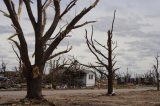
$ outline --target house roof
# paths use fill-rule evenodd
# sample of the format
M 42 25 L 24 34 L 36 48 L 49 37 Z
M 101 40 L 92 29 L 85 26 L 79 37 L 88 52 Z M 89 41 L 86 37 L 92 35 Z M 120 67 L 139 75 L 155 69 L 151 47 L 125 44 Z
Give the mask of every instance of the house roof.
M 69 70 L 75 72 L 81 72 L 85 74 L 91 73 L 95 73 L 91 70 L 88 70 L 84 69 L 76 70 L 73 68 L 64 67 L 59 69 L 58 70 L 59 73 L 63 73 Z
M 89 70 L 80 70 L 83 72 L 87 74 L 90 73 L 95 73 L 93 71 Z

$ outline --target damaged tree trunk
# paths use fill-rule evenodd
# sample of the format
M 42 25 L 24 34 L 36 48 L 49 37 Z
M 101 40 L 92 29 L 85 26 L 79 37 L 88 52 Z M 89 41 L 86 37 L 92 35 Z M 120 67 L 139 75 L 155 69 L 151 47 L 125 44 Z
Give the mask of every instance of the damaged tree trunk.
M 26 79 L 27 83 L 27 93 L 26 98 L 33 99 L 33 98 L 36 99 L 42 99 L 42 90 L 41 86 L 42 78 L 42 74 L 39 74 L 38 69 L 36 70 L 35 68 L 31 67 L 29 71 L 33 73 L 27 73 Z
M 108 70 L 108 95 L 112 95 L 113 93 L 113 87 L 114 75 L 113 77 L 114 72 L 113 65 L 112 60 L 113 62 L 112 57 L 112 51 L 113 53 L 112 46 L 112 33 L 109 29 L 108 34 L 108 38 L 107 42 L 108 50 L 108 67 L 106 67 Z
M 31 98 L 41 99 L 42 97 L 42 89 L 41 88 L 42 76 L 38 76 L 40 77 L 34 78 L 28 77 L 27 80 L 27 93 L 26 98 L 33 99 Z
M 113 89 L 114 79 L 115 76 L 114 75 L 116 70 L 120 69 L 118 68 L 114 68 L 114 67 L 116 63 L 117 62 L 113 60 L 116 58 L 116 55 L 113 55 L 114 50 L 117 48 L 117 42 L 115 42 L 112 40 L 113 34 L 112 35 L 113 29 L 113 28 L 115 17 L 115 12 L 117 11 L 114 11 L 114 15 L 113 19 L 112 26 L 111 30 L 108 30 L 107 37 L 108 38 L 107 41 L 106 45 L 104 45 L 100 43 L 95 39 L 93 41 L 93 26 L 92 29 L 91 39 L 89 40 L 87 36 L 87 30 L 86 33 L 86 42 L 89 49 L 95 57 L 96 57 L 98 66 L 91 65 L 90 67 L 96 69 L 99 73 L 103 73 L 108 79 L 108 84 L 107 86 L 108 90 L 107 95 L 114 95 Z M 102 53 L 102 51 L 98 49 L 99 48 L 95 46 L 95 43 L 99 45 L 98 46 L 102 47 L 105 51 L 107 51 L 106 53 Z M 96 67 L 103 67 L 106 69 L 103 71 L 101 70 Z
M 59 28 L 59 32 L 57 34 L 57 30 L 56 30 L 64 15 L 66 15 L 69 11 L 73 9 L 73 8 L 79 0 L 68 0 L 68 4 L 67 5 L 64 9 L 62 9 L 61 5 L 61 0 L 34 0 L 34 3 L 30 0 L 17 0 L 19 1 L 11 0 L 3 0 L 3 1 L 7 8 L 8 12 L 1 11 L 4 15 L 5 16 L 10 19 L 12 23 L 12 27 L 14 28 L 16 33 L 10 37 L 8 39 L 12 41 L 16 46 L 19 51 L 19 56 L 22 61 L 24 71 L 27 82 L 27 93 L 26 98 L 33 99 L 42 99 L 42 90 L 41 85 L 42 81 L 42 77 L 45 64 L 48 60 L 52 59 L 62 54 L 69 52 L 71 49 L 71 47 L 64 50 L 57 53 L 55 53 L 55 51 L 62 40 L 73 30 L 81 27 L 87 24 L 95 22 L 96 21 L 87 21 L 78 25 L 77 24 L 83 17 L 98 4 L 99 0 L 95 0 L 91 5 L 85 8 L 81 11 L 75 16 L 73 18 L 70 22 L 65 23 Z M 28 16 L 32 26 L 34 35 L 33 36 L 35 39 L 34 51 L 29 51 L 28 44 L 30 42 L 27 42 L 23 28 L 22 29 L 23 24 L 21 24 L 20 19 L 21 12 L 23 4 L 24 3 L 25 4 L 25 8 L 27 12 L 27 14 L 23 14 Z M 54 15 L 51 23 L 49 27 L 50 28 L 45 28 L 47 21 L 47 11 L 46 9 L 50 6 L 53 10 Z M 29 52 L 33 53 L 32 57 L 36 57 L 34 58 L 35 60 L 33 64 L 30 60 Z M 17 42 L 14 38 L 17 36 L 18 40 Z M 35 9 L 38 11 L 33 11 L 33 9 Z M 17 2 L 19 2 L 19 6 L 18 4 Z M 62 12 L 61 9 L 64 10 Z
M 157 87 L 157 91 L 159 91 L 160 90 L 160 86 L 159 77 L 160 79 L 159 72 L 159 56 L 158 55 L 155 57 L 156 61 L 156 65 L 154 65 L 154 69 L 156 77 L 156 81 L 157 83 L 156 82 Z
M 157 91 L 159 91 L 160 90 L 160 86 L 159 77 L 159 73 L 157 73 Z
M 108 85 L 108 90 L 107 94 L 110 95 L 114 94 L 113 93 L 113 80 L 114 82 L 113 77 L 113 73 L 112 72 L 108 74 L 108 83 L 107 87 Z

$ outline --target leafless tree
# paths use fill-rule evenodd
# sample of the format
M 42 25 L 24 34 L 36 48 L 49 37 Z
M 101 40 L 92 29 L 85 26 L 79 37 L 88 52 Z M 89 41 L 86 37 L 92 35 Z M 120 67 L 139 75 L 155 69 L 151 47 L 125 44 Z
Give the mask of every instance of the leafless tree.
M 155 57 L 156 61 L 156 65 L 154 65 L 154 69 L 156 76 L 157 88 L 158 92 L 159 90 L 160 84 L 159 83 L 159 79 L 160 81 L 159 76 L 160 78 L 159 73 L 159 59 L 158 61 L 159 57 L 158 55 Z
M 34 2 L 30 0 L 19 0 L 19 2 L 18 9 L 14 3 L 16 3 L 16 1 L 12 0 L 3 0 L 7 8 L 8 12 L 8 13 L 5 12 L 1 10 L 2 13 L 12 21 L 12 25 L 16 32 L 16 33 L 9 38 L 9 40 L 13 41 L 17 47 L 19 51 L 20 55 L 23 65 L 23 69 L 25 69 L 27 84 L 27 93 L 26 98 L 33 99 L 35 98 L 40 100 L 43 98 L 42 93 L 41 84 L 42 80 L 42 76 L 46 61 L 47 61 L 56 57 L 57 56 L 70 51 L 70 47 L 65 50 L 57 53 L 55 53 L 55 51 L 60 42 L 74 29 L 76 29 L 94 21 L 87 21 L 81 24 L 77 25 L 80 19 L 96 6 L 99 1 L 100 0 L 95 0 L 95 2 L 88 7 L 85 8 L 80 12 L 64 27 L 57 33 L 56 34 L 56 29 L 58 25 L 65 14 L 66 15 L 70 10 L 74 9 L 73 8 L 79 0 L 70 0 L 68 4 L 64 10 L 61 9 L 61 0 L 35 0 Z M 35 41 L 35 48 L 34 55 L 35 59 L 34 64 L 31 64 L 30 59 L 28 53 L 28 46 L 25 38 L 25 34 L 23 29 L 22 28 L 23 25 L 20 22 L 20 17 L 23 4 L 25 5 L 31 25 L 33 26 Z M 53 20 L 49 28 L 45 28 L 47 20 L 47 15 L 46 10 L 49 6 L 53 7 L 55 15 L 54 14 Z M 36 17 L 34 11 L 33 13 L 33 8 L 37 10 L 37 14 Z M 14 37 L 18 37 L 18 42 L 13 39 Z M 36 3 L 36 6 L 32 7 L 32 3 Z M 52 53 L 54 52 L 55 54 Z
M 15 66 L 15 71 L 18 72 L 19 80 L 19 82 L 24 82 L 23 68 L 22 66 L 23 66 L 21 58 L 19 54 L 15 48 L 15 47 L 11 42 L 12 49 L 17 58 L 16 60 L 18 61 L 18 67 Z
M 57 84 L 58 84 L 59 81 L 60 83 L 59 79 L 60 81 L 62 74 L 63 73 L 59 70 L 64 69 L 64 67 L 68 66 L 70 63 L 69 64 L 70 61 L 69 60 L 65 58 L 59 57 L 58 59 L 50 60 L 49 63 L 49 69 L 50 67 L 49 72 L 49 76 L 48 74 L 49 79 L 52 84 L 52 88 L 54 88 L 55 89 Z
M 6 71 L 7 63 L 6 64 L 2 58 L 1 69 L 1 73 L 5 76 Z
M 80 71 L 83 69 L 84 69 L 84 67 L 80 65 L 74 57 L 74 56 L 69 57 L 69 55 L 67 58 L 63 57 L 60 57 L 56 59 L 50 60 L 49 65 L 50 70 L 48 76 L 47 74 L 47 78 L 48 82 L 51 82 L 52 83 L 52 87 L 55 88 L 56 88 L 57 85 L 62 84 L 62 80 L 65 80 L 67 83 L 72 82 L 68 79 L 74 79 L 69 77 L 71 76 L 72 78 L 72 74 Z M 65 75 L 66 71 L 68 75 Z M 65 78 L 62 78 L 63 77 Z
M 131 78 L 132 74 L 131 71 L 130 73 L 127 66 L 127 71 L 123 73 L 124 78 L 125 82 L 124 81 L 125 84 L 130 83 Z
M 104 45 L 100 43 L 96 40 L 94 39 L 93 41 L 93 28 L 92 26 L 92 31 L 90 41 L 87 35 L 87 29 L 86 32 L 86 42 L 88 47 L 92 54 L 96 57 L 97 61 L 98 67 L 104 67 L 105 69 L 105 71 L 99 70 L 96 66 L 90 65 L 97 70 L 98 70 L 98 72 L 105 74 L 108 78 L 108 95 L 112 95 L 113 93 L 113 89 L 114 77 L 115 71 L 119 69 L 120 68 L 114 68 L 115 65 L 117 61 L 114 61 L 114 60 L 116 56 L 116 55 L 113 54 L 114 51 L 117 47 L 117 42 L 115 42 L 112 40 L 113 36 L 113 27 L 115 19 L 115 15 L 116 11 L 114 11 L 114 15 L 112 25 L 111 30 L 108 30 L 108 37 L 106 45 Z M 99 48 L 94 45 L 98 44 L 101 47 L 107 52 L 103 53 L 102 52 L 102 51 L 98 49 Z

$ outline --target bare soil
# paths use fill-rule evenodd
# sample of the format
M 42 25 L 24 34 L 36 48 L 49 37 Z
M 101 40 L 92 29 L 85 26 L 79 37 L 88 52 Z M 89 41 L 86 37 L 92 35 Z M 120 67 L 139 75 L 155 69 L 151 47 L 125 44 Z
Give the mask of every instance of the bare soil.
M 106 90 L 102 89 L 86 90 L 47 90 L 43 91 L 44 97 L 46 99 L 50 102 L 55 104 L 57 106 L 160 106 L 160 90 L 159 92 L 154 89 L 156 88 L 140 88 L 138 89 L 119 89 L 115 90 L 116 94 L 116 96 L 106 96 Z M 19 100 L 24 98 L 26 94 L 26 91 L 0 91 L 0 106 L 10 106 L 9 104 L 13 104 L 11 106 L 17 106 L 16 104 Z M 40 105 L 42 106 L 46 106 L 48 105 L 42 104 Z

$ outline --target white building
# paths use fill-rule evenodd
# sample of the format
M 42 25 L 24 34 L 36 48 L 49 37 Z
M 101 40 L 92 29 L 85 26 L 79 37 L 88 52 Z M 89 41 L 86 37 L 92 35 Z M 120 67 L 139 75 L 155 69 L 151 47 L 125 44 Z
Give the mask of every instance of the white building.
M 94 87 L 96 84 L 96 77 L 95 73 L 89 70 L 84 70 L 86 69 L 77 70 L 72 69 L 68 70 L 61 70 L 62 72 L 61 78 L 62 77 L 59 83 L 61 85 L 66 85 L 68 87 L 72 88 L 81 87 L 79 88 L 84 87 Z M 60 72 L 59 70 L 58 72 Z
M 88 70 L 84 70 L 82 71 L 86 74 L 81 78 L 83 79 L 81 79 L 86 87 L 94 87 L 96 83 L 96 76 L 94 72 Z

